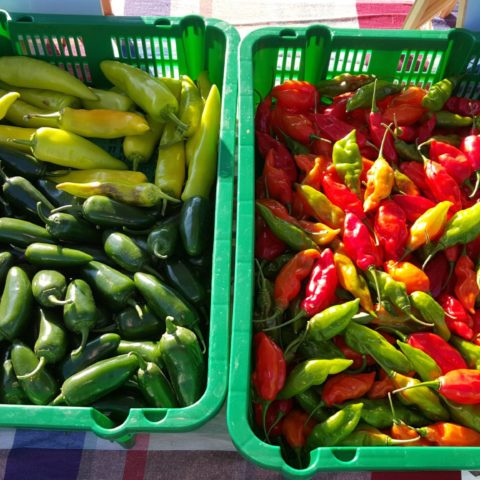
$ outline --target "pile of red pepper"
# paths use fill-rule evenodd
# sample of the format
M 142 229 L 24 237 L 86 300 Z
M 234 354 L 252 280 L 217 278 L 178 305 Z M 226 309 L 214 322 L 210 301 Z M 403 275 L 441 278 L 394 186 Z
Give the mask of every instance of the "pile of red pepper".
M 404 86 L 365 75 L 344 74 L 316 85 L 293 79 L 274 87 L 257 108 L 255 119 L 256 145 L 263 170 L 256 180 L 256 272 L 254 324 L 253 427 L 264 440 L 281 446 L 288 461 L 299 468 L 308 465 L 308 452 L 319 446 L 352 445 L 480 445 L 480 230 L 480 174 L 480 136 L 475 116 L 480 110 L 480 102 L 451 96 L 458 79 L 447 77 L 426 90 L 415 86 Z

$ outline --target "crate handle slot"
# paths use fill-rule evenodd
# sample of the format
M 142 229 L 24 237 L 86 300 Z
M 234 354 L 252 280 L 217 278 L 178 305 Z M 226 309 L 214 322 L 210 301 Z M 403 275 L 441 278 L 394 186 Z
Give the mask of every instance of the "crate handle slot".
M 155 19 L 154 25 L 157 27 L 171 26 L 171 22 L 169 19 L 165 18 L 160 18 L 156 20 Z
M 143 409 L 143 415 L 148 422 L 153 423 L 161 423 L 165 418 L 167 414 L 167 410 L 165 409 Z
M 291 37 L 296 38 L 297 36 L 297 32 L 295 32 L 295 30 L 287 28 L 280 31 L 279 35 L 284 38 L 287 37 Z
M 333 449 L 332 452 L 333 456 L 339 461 L 343 463 L 350 463 L 354 461 L 355 461 L 357 454 L 357 450 L 353 448 L 352 449 L 346 448 L 347 449 L 341 448 L 343 449 Z

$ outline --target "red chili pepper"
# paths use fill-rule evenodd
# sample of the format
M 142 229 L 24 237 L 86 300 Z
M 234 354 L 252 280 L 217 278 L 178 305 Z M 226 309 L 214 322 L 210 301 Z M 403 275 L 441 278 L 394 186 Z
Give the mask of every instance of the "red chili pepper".
M 406 195 L 396 194 L 391 197 L 394 202 L 403 210 L 405 215 L 408 222 L 413 223 L 424 213 L 431 208 L 435 206 L 435 203 L 428 199 L 422 196 Z
M 476 116 L 480 114 L 480 101 L 466 98 L 458 97 L 450 97 L 442 108 L 453 113 L 456 113 L 463 116 Z
M 375 379 L 375 372 L 368 373 L 353 374 L 343 373 L 337 374 L 329 377 L 323 386 L 322 391 L 322 399 L 327 406 L 330 407 L 336 404 L 341 404 L 348 400 L 354 399 L 362 397 L 371 389 Z
M 412 142 L 416 140 L 418 135 L 417 130 L 416 128 L 408 125 L 402 125 L 400 126 L 399 126 L 395 129 L 395 133 L 396 137 L 404 141 L 409 143 Z
M 266 157 L 264 166 L 263 175 L 269 196 L 277 200 L 286 205 L 290 205 L 292 202 L 292 182 L 284 169 L 278 168 L 275 164 L 275 157 L 274 150 L 271 148 Z
M 311 249 L 307 249 L 299 252 L 283 266 L 275 280 L 274 287 L 275 312 L 274 317 L 279 315 L 286 311 L 291 301 L 297 297 L 300 292 L 303 280 L 309 276 L 314 265 L 320 254 L 317 250 Z
M 474 314 L 473 316 L 472 314 L 473 321 L 473 325 L 472 329 L 474 332 L 474 337 L 471 342 L 477 345 L 480 345 L 480 310 L 476 310 Z
M 440 297 L 439 301 L 446 314 L 445 320 L 447 325 L 451 332 L 456 334 L 461 337 L 470 340 L 474 337 L 474 333 L 472 329 L 473 325 L 473 320 L 463 306 L 461 302 L 451 295 L 445 294 Z
M 387 374 L 386 374 L 384 370 L 380 370 L 379 375 L 380 379 L 374 382 L 372 386 L 367 395 L 368 399 L 382 399 L 387 397 L 388 393 L 392 392 L 395 388 L 393 382 Z
M 450 208 L 449 212 L 454 213 L 462 209 L 461 196 L 458 184 L 448 173 L 444 167 L 438 163 L 431 160 L 425 160 L 425 178 L 429 189 L 437 202 L 450 201 L 454 204 Z
M 286 414 L 292 410 L 293 406 L 293 399 L 288 399 L 286 400 L 276 400 L 270 404 L 258 403 L 254 403 L 255 422 L 259 427 L 263 427 L 263 412 L 264 408 L 267 408 L 265 419 L 265 429 L 269 435 L 276 437 L 281 435 L 282 431 L 282 423 Z
M 272 112 L 271 119 L 272 127 L 276 134 L 281 138 L 285 135 L 307 146 L 311 141 L 316 132 L 312 122 L 304 113 L 290 113 L 277 106 Z
M 295 164 L 299 170 L 300 170 L 306 174 L 307 174 L 314 168 L 315 164 L 315 160 L 318 156 L 314 154 L 295 154 L 294 157 Z
M 255 354 L 255 369 L 252 375 L 252 381 L 259 397 L 267 401 L 274 401 L 279 391 L 284 387 L 286 376 L 286 363 L 283 354 L 283 352 L 271 338 L 263 332 L 259 332 L 254 336 Z
M 462 369 L 452 370 L 435 380 L 416 384 L 416 386 L 427 386 L 436 390 L 444 397 L 460 404 L 480 404 L 480 370 L 475 370 L 464 368 Z
M 334 260 L 333 254 L 330 248 L 326 248 L 320 255 L 311 272 L 310 278 L 306 287 L 306 292 L 305 297 L 301 304 L 301 309 L 310 317 L 318 313 L 328 307 L 332 305 L 335 299 L 335 292 L 338 284 L 338 280 Z
M 365 158 L 362 152 L 362 164 L 363 164 L 362 168 L 362 172 L 360 177 L 360 181 L 363 183 L 367 183 L 369 170 L 371 169 L 374 163 L 374 161 L 369 158 Z M 378 152 L 375 151 L 374 159 L 375 157 L 375 160 L 378 156 Z
M 422 143 L 430 139 L 432 135 L 436 125 L 436 116 L 432 115 L 424 122 L 418 127 L 417 136 L 417 140 L 418 144 Z
M 401 172 L 405 174 L 416 184 L 418 188 L 422 191 L 423 195 L 431 200 L 435 200 L 426 179 L 424 167 L 419 163 L 411 161 L 412 162 L 402 162 L 399 168 Z
M 347 117 L 346 106 L 348 101 L 354 94 L 354 92 L 347 92 L 337 96 L 333 98 L 333 103 L 325 108 L 325 109 L 322 113 L 327 115 L 331 115 L 339 119 L 343 120 Z
M 259 229 L 255 229 L 258 233 L 256 237 L 255 244 L 255 254 L 256 258 L 263 259 L 270 261 L 274 260 L 276 258 L 286 250 L 286 245 L 280 240 L 276 237 L 268 227 L 262 219 L 262 225 Z
M 371 111 L 368 118 L 368 122 L 370 131 L 370 135 L 373 142 L 379 149 L 383 142 L 383 155 L 386 160 L 396 165 L 398 161 L 398 155 L 395 149 L 393 135 L 389 130 L 386 134 L 387 129 L 384 125 L 382 113 L 375 107 L 374 96 L 373 99 Z
M 275 167 L 284 170 L 291 182 L 296 182 L 298 173 L 293 157 L 285 145 L 275 139 L 270 135 L 256 131 L 256 144 L 262 157 L 265 158 L 272 148 L 274 151 L 274 159 Z
M 445 287 L 449 277 L 449 265 L 447 260 L 443 253 L 444 252 L 439 252 L 427 265 L 424 270 L 428 277 L 430 281 L 430 292 L 433 297 L 436 298 L 440 295 Z
M 333 338 L 333 341 L 337 347 L 341 350 L 345 358 L 353 361 L 351 368 L 356 369 L 361 368 L 365 361 L 367 366 L 375 365 L 375 360 L 369 355 L 363 355 L 357 352 L 348 346 L 345 341 L 343 336 L 338 335 Z
M 455 369 L 467 368 L 466 362 L 457 350 L 453 347 L 441 337 L 436 334 L 428 332 L 420 332 L 412 334 L 408 337 L 408 344 L 423 351 L 433 358 L 444 374 Z
M 456 261 L 455 270 L 456 281 L 454 291 L 457 298 L 462 304 L 465 309 L 473 315 L 475 312 L 475 303 L 480 291 L 477 282 L 477 276 L 474 264 L 470 258 L 465 253 Z
M 282 108 L 291 112 L 302 113 L 315 108 L 319 96 L 315 86 L 305 81 L 293 80 L 286 80 L 286 81 L 272 89 L 271 94 L 277 101 L 278 105 Z
M 353 213 L 347 212 L 345 216 L 343 238 L 345 250 L 347 254 L 362 271 L 372 267 L 378 267 L 382 265 L 382 253 L 380 248 L 376 246 L 365 224 Z
M 270 198 L 260 199 L 256 201 L 266 207 L 277 217 L 283 220 L 298 226 L 299 224 L 297 219 L 291 216 L 288 212 L 287 208 L 282 204 L 276 200 Z
M 423 115 L 425 111 L 422 107 L 407 104 L 403 104 L 392 106 L 393 101 L 383 113 L 383 118 L 385 123 L 391 123 L 396 120 L 399 124 L 406 125 L 412 125 L 416 123 Z
M 466 245 L 466 250 L 469 257 L 473 260 L 476 265 L 480 259 L 480 237 L 479 235 L 476 239 L 470 242 Z
M 292 213 L 293 217 L 301 220 L 307 215 L 307 211 L 309 210 L 308 206 L 302 197 L 298 192 L 294 190 L 292 197 Z
M 380 205 L 376 213 L 375 218 L 374 231 L 385 253 L 386 260 L 398 260 L 403 255 L 409 234 L 406 223 L 406 215 L 402 208 L 392 200 L 383 200 Z
M 432 140 L 430 144 L 430 149 L 429 151 L 430 159 L 442 165 L 450 176 L 459 184 L 461 184 L 472 175 L 472 169 L 469 161 L 462 151 L 453 146 L 443 142 Z
M 352 129 L 352 125 L 333 116 L 317 113 L 310 116 L 319 129 L 322 135 L 333 142 L 335 142 L 343 138 L 350 133 Z M 356 137 L 357 141 L 357 144 L 361 147 L 365 145 L 367 139 L 365 135 L 358 131 Z
M 262 175 L 255 180 L 255 198 L 258 199 L 266 198 L 267 197 L 267 193 L 265 179 Z
M 271 108 L 272 108 L 272 98 L 269 94 L 257 107 L 255 115 L 255 130 L 259 132 L 268 133 L 270 132 Z
M 349 189 L 341 180 L 336 170 L 333 166 L 329 166 L 326 170 L 321 179 L 321 183 L 324 193 L 331 202 L 339 207 L 346 212 L 351 211 L 361 219 L 365 219 L 365 214 L 363 210 L 363 206 L 361 201 L 354 192 Z
M 472 170 L 476 175 L 476 182 L 472 196 L 477 193 L 478 189 L 480 185 L 480 135 L 473 134 L 465 137 L 463 139 L 460 146 L 461 151 L 464 153 L 470 163 Z
M 316 424 L 316 423 L 306 412 L 299 410 L 291 410 L 282 421 L 282 434 L 288 444 L 295 449 L 300 449 L 305 445 L 306 441 Z

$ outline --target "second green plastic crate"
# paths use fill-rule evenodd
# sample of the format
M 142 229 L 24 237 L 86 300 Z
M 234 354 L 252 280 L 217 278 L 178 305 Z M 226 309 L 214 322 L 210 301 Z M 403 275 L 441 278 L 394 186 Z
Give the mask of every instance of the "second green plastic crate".
M 239 58 L 239 122 L 237 224 L 233 326 L 227 416 L 228 429 L 235 445 L 246 458 L 260 466 L 280 471 L 288 477 L 307 478 L 321 471 L 376 470 L 480 469 L 480 448 L 431 447 L 331 447 L 317 448 L 312 452 L 309 465 L 301 470 L 293 468 L 285 462 L 278 447 L 266 443 L 256 436 L 251 427 L 251 380 L 254 249 L 254 184 L 256 164 L 255 151 L 254 114 L 259 101 L 268 94 L 272 87 L 288 79 L 299 79 L 314 83 L 344 72 L 373 74 L 394 81 L 427 87 L 448 75 L 464 74 L 457 90 L 456 95 L 472 98 L 479 98 L 480 64 L 480 40 L 467 30 L 453 30 L 440 32 L 332 29 L 318 25 L 307 28 L 268 28 L 254 31 L 241 42 Z

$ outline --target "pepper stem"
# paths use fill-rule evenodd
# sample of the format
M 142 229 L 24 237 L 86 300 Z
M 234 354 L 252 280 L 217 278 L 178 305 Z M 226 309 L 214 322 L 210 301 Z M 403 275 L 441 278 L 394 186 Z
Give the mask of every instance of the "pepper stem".
M 389 442 L 388 444 L 392 446 L 405 444 L 412 443 L 421 439 L 421 437 L 419 434 L 418 436 L 410 439 L 396 439 L 392 438 Z
M 404 333 L 392 327 L 386 325 L 382 325 L 374 329 L 377 331 L 382 330 L 380 331 L 385 331 L 391 333 L 392 333 L 399 337 L 400 341 L 407 342 L 408 338 Z
M 432 250 L 432 251 L 427 257 L 422 265 L 422 270 L 425 270 L 426 266 L 432 259 L 441 249 L 441 245 L 440 247 L 439 245 Z
M 407 390 L 420 387 L 426 387 L 431 388 L 437 390 L 440 388 L 440 384 L 439 380 L 433 380 L 431 381 L 421 382 L 421 383 L 408 386 L 397 389 L 392 392 L 392 394 L 395 394 L 400 393 Z
M 42 202 L 37 202 L 37 214 L 39 217 L 46 225 L 47 227 L 50 223 L 50 222 L 47 216 L 43 213 L 42 208 Z
M 469 196 L 469 198 L 474 198 L 477 193 L 479 189 L 480 185 L 480 170 L 475 172 L 476 180 L 472 193 Z
M 299 319 L 304 317 L 307 315 L 305 311 L 301 310 L 296 316 L 289 320 L 283 323 L 262 329 L 262 331 L 270 331 L 275 330 L 279 328 L 282 328 L 295 322 Z
M 60 406 L 65 405 L 65 398 L 62 392 L 56 398 L 49 403 L 50 406 Z
M 79 347 L 78 348 L 71 352 L 71 357 L 76 357 L 82 353 L 84 349 L 87 342 L 89 332 L 89 328 L 84 328 L 80 331 L 81 335 L 81 343 Z
M 46 114 L 30 113 L 23 116 L 23 121 L 27 121 L 34 118 L 46 118 L 46 119 L 50 118 L 59 119 L 61 116 L 60 112 L 54 112 Z
M 433 323 L 425 322 L 419 319 L 409 311 L 411 307 L 408 305 L 407 305 L 401 309 L 403 310 L 411 320 L 421 325 L 428 327 L 433 327 L 434 325 Z
M 171 111 L 168 111 L 168 112 L 164 114 L 165 118 L 175 124 L 182 134 L 190 127 L 185 123 L 183 122 Z
M 17 375 L 17 379 L 22 380 L 26 380 L 31 378 L 37 374 L 40 370 L 44 368 L 46 361 L 45 357 L 41 356 L 43 357 L 40 357 L 39 362 L 33 371 L 32 371 L 27 374 L 21 375 Z
M 173 334 L 175 333 L 177 328 L 174 322 L 174 317 L 170 316 L 168 316 L 165 318 L 166 328 L 166 332 L 169 334 Z
M 266 424 L 266 417 L 268 409 L 273 401 L 267 401 L 263 404 L 262 413 L 262 424 L 263 430 L 265 437 L 265 439 L 267 443 L 272 443 L 270 442 L 269 433 L 274 425 L 267 431 Z
M 143 319 L 143 316 L 144 314 L 139 304 L 133 299 L 129 299 L 127 302 L 127 304 L 134 308 L 136 311 L 140 319 Z
M 28 146 L 32 148 L 35 144 L 36 143 L 32 140 L 27 140 L 19 139 L 9 138 L 8 137 L 7 142 L 11 143 L 15 143 L 15 144 Z
M 361 373 L 364 371 L 367 366 L 367 357 L 364 353 L 362 356 L 362 364 L 359 368 L 355 369 L 348 369 L 348 373 L 350 374 L 354 374 Z
M 154 256 L 162 260 L 165 260 L 169 257 L 166 255 L 164 255 L 159 252 L 159 248 L 158 245 L 155 245 L 153 249 L 153 252 Z
M 73 299 L 63 300 L 58 299 L 55 295 L 52 294 L 47 297 L 48 302 L 56 306 L 61 306 L 68 305 L 73 303 Z
M 304 428 L 312 418 L 315 413 L 326 405 L 325 404 L 323 401 L 320 401 L 310 413 L 309 415 L 304 423 Z
M 377 78 L 375 78 L 374 82 L 372 100 L 371 109 L 371 113 L 376 113 L 378 110 L 378 108 L 376 104 L 376 96 Z

